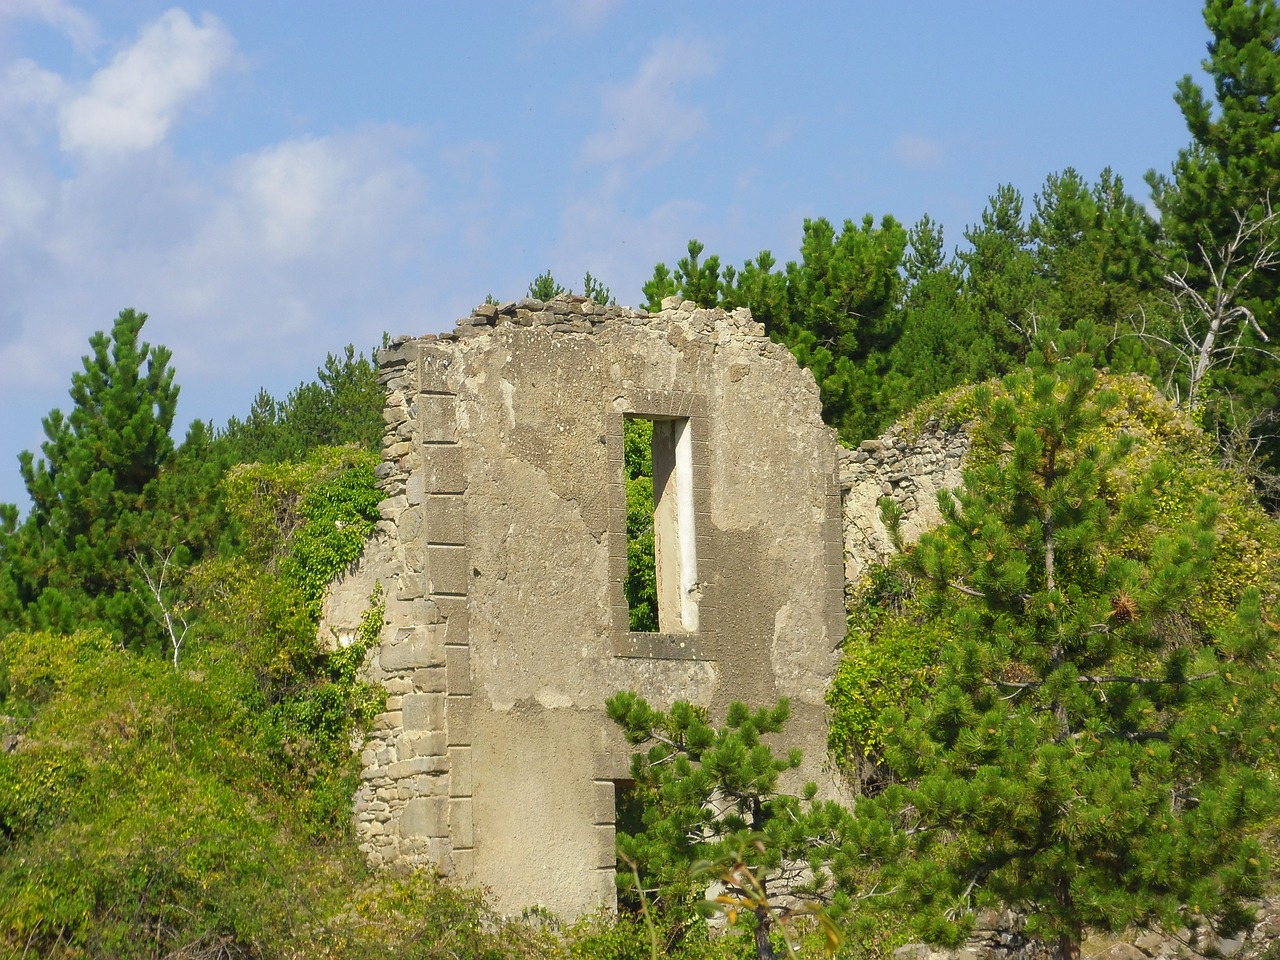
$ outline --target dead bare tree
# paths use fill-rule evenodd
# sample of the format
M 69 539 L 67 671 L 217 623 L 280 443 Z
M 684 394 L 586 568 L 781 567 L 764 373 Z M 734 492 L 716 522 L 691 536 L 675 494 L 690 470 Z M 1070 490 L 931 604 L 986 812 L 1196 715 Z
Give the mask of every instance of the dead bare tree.
M 1169 305 L 1174 322 L 1169 330 L 1153 329 L 1144 310 L 1133 321 L 1133 335 L 1170 350 L 1175 359 L 1166 374 L 1165 389 L 1180 407 L 1196 407 L 1207 373 L 1217 366 L 1230 366 L 1241 351 L 1252 351 L 1280 361 L 1280 351 L 1263 345 L 1271 342 L 1247 303 L 1240 302 L 1240 295 L 1255 276 L 1280 267 L 1280 210 L 1272 209 L 1270 196 L 1262 201 L 1262 213 L 1251 216 L 1235 210 L 1235 234 L 1215 247 L 1195 246 L 1199 255 L 1195 275 L 1189 259 L 1180 270 L 1170 270 L 1163 276 L 1170 289 Z M 1183 397 L 1177 380 L 1180 371 L 1187 384 L 1187 396 Z M 1262 343 L 1248 343 L 1247 334 L 1252 331 Z
M 154 571 L 146 564 L 141 556 L 135 552 L 133 558 L 144 579 L 149 593 L 159 612 L 159 619 L 169 635 L 173 653 L 172 658 L 174 669 L 178 669 L 180 653 L 189 629 L 190 624 L 174 602 L 166 600 L 164 592 L 173 562 L 175 547 L 170 547 L 162 553 L 158 548 L 152 550 L 158 566 Z
M 1248 305 L 1240 301 L 1242 292 L 1257 274 L 1274 270 L 1280 263 L 1280 210 L 1273 209 L 1269 197 L 1262 202 L 1262 214 L 1251 216 L 1235 210 L 1236 233 L 1214 248 L 1198 243 L 1199 262 L 1194 266 L 1204 274 L 1194 277 L 1190 260 L 1179 270 L 1171 270 L 1162 276 L 1170 289 L 1175 328 L 1164 334 L 1150 329 L 1144 312 L 1133 323 L 1135 335 L 1170 350 L 1177 359 L 1168 372 L 1166 387 L 1180 406 L 1195 406 L 1207 373 L 1217 365 L 1229 366 L 1243 349 L 1256 352 L 1280 361 L 1280 353 L 1266 346 L 1247 342 L 1247 332 L 1252 331 L 1264 345 L 1270 341 Z M 1186 397 L 1179 397 L 1175 379 L 1179 370 L 1184 373 L 1187 385 Z

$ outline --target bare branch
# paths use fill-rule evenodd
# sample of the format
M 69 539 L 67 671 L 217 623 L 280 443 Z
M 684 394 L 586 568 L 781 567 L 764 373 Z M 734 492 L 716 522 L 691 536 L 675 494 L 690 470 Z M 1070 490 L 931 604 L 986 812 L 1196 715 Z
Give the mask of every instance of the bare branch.
M 1171 684 L 1175 685 L 1200 681 L 1217 675 L 1216 670 L 1177 679 L 1136 676 L 1080 676 L 1076 678 L 1077 682 L 1095 684 L 1119 683 L 1138 684 Z
M 1179 343 L 1145 334 L 1145 315 L 1141 337 L 1157 340 L 1175 351 L 1188 379 L 1187 404 L 1195 403 L 1207 372 L 1217 365 L 1229 366 L 1242 350 L 1250 350 L 1280 360 L 1280 353 L 1244 342 L 1250 330 L 1265 344 L 1270 340 L 1247 304 L 1239 302 L 1243 291 L 1254 275 L 1275 269 L 1280 263 L 1280 210 L 1274 210 L 1268 197 L 1263 200 L 1263 212 L 1254 218 L 1235 210 L 1236 233 L 1214 249 L 1197 244 L 1198 266 L 1203 268 L 1204 278 L 1193 278 L 1190 261 L 1180 270 L 1171 270 L 1162 277 L 1171 289 L 1171 304 L 1179 320 L 1181 339 Z
M 1115 683 L 1138 684 L 1168 684 L 1175 685 L 1200 681 L 1217 675 L 1216 670 L 1177 679 L 1140 676 L 1112 675 L 1099 676 L 1091 675 L 1080 675 L 1075 678 L 1076 683 L 1089 684 L 1106 684 Z M 1043 681 L 1034 681 L 1020 682 L 1000 680 L 986 680 L 985 685 L 1018 691 L 1043 687 Z
M 152 551 L 159 565 L 158 571 L 154 572 L 144 563 L 142 557 L 135 551 L 132 557 L 143 577 L 149 592 L 159 611 L 159 619 L 169 635 L 173 652 L 172 659 L 174 670 L 178 669 L 180 653 L 190 626 L 187 620 L 172 603 L 167 603 L 164 597 L 164 591 L 175 551 L 175 547 L 170 547 L 162 554 L 157 548 Z

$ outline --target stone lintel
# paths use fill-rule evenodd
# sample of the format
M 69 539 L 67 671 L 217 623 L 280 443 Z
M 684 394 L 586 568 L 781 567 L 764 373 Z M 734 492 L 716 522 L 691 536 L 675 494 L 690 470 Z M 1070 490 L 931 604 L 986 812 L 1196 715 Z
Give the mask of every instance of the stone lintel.
M 703 660 L 701 640 L 697 634 L 659 633 L 645 633 L 629 632 L 616 640 L 614 652 L 615 656 L 657 659 L 684 660 Z

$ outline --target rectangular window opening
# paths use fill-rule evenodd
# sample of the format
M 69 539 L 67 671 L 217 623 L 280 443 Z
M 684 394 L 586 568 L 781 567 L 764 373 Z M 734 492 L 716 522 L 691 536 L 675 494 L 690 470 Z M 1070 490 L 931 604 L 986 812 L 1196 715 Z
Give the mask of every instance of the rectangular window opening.
M 692 437 L 687 418 L 629 417 L 624 418 L 624 449 L 626 480 L 627 527 L 627 575 L 625 587 L 631 632 L 694 633 L 698 626 L 692 466 Z

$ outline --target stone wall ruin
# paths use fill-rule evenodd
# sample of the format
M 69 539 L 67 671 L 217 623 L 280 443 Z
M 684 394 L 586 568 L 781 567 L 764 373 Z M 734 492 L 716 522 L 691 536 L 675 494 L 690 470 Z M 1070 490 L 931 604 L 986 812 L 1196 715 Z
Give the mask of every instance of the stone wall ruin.
M 968 441 L 963 429 L 899 427 L 850 451 L 839 447 L 821 419 L 817 385 L 744 309 L 728 313 L 669 300 L 656 315 L 563 296 L 552 301 L 480 306 L 451 333 L 396 341 L 378 357 L 386 393 L 382 520 L 362 559 L 329 593 L 323 630 L 340 640 L 353 632 L 378 582 L 387 602 L 381 642 L 367 660 L 368 673 L 389 695 L 362 752 L 362 780 L 355 803 L 358 843 L 372 864 L 394 867 L 426 866 L 490 889 L 498 909 L 511 912 L 537 904 L 568 918 L 614 904 L 614 790 L 627 779 L 629 750 L 603 714 L 605 697 L 631 688 L 658 705 L 682 698 L 707 706 L 717 719 L 735 698 L 755 704 L 790 696 L 794 713 L 782 746 L 805 750 L 801 779 L 816 779 L 830 796 L 839 790 L 823 768 L 826 729 L 823 696 L 843 638 L 845 589 L 893 551 L 878 505 L 887 496 L 901 508 L 903 533 L 911 540 L 940 520 L 937 493 L 958 486 Z M 631 633 L 622 588 L 627 566 L 621 425 L 628 415 L 652 418 L 668 436 L 669 470 L 681 491 L 669 522 L 688 558 L 673 560 L 676 614 L 656 633 Z M 1276 934 L 1277 907 L 1263 903 L 1258 927 L 1242 941 L 1216 941 L 1199 950 L 1160 933 L 1143 932 L 1095 949 L 1110 960 L 1261 954 Z M 898 960 L 1039 957 L 1044 948 L 1022 936 L 1018 917 L 983 920 L 964 951 L 938 952 L 917 944 L 899 949 Z
M 367 671 L 388 690 L 387 705 L 364 749 L 356 815 L 360 847 L 374 864 L 431 867 L 492 889 L 499 910 L 516 910 L 537 903 L 569 918 L 614 903 L 614 789 L 628 777 L 630 751 L 603 712 L 604 698 L 627 688 L 662 706 L 680 698 L 707 706 L 719 718 L 734 699 L 758 705 L 789 696 L 793 714 L 781 747 L 804 749 L 803 779 L 818 780 L 832 796 L 837 786 L 825 769 L 824 695 L 844 632 L 845 565 L 838 444 L 822 420 L 814 378 L 743 309 L 728 313 L 669 300 L 657 314 L 562 297 L 553 301 L 481 306 L 448 334 L 395 341 L 378 359 L 388 395 L 381 481 L 383 521 L 358 566 L 331 591 L 327 624 L 341 634 L 380 581 L 387 603 L 384 629 Z M 625 596 L 626 550 L 623 425 L 629 415 L 655 421 L 654 459 L 666 457 L 673 492 L 667 520 L 669 591 L 659 633 L 631 633 Z

